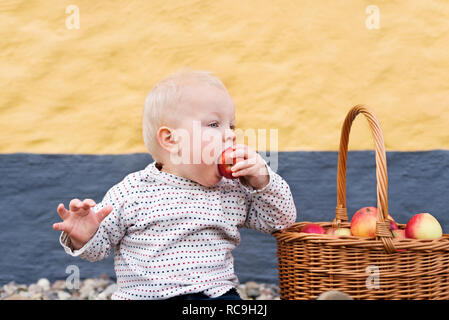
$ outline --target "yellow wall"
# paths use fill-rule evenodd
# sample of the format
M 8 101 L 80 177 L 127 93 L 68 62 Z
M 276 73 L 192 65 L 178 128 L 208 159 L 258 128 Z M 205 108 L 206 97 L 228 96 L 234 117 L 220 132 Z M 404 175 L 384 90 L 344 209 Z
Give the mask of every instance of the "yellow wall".
M 214 71 L 225 83 L 234 99 L 237 109 L 237 127 L 278 129 L 280 150 L 337 150 L 341 125 L 348 109 L 355 104 L 365 103 L 376 113 L 383 127 L 387 150 L 449 149 L 449 4 L 444 1 L 409 0 L 405 1 L 286 1 L 242 1 L 238 0 L 202 1 L 97 1 L 79 0 L 61 1 L 5 0 L 0 2 L 0 152 L 71 153 L 111 153 L 146 152 L 141 136 L 141 115 L 145 95 L 160 78 L 182 67 Z M 351 139 L 351 149 L 371 149 L 372 143 L 365 121 L 360 120 L 355 125 Z M 80 10 L 80 30 L 69 30 L 66 26 L 66 6 L 76 4 Z M 369 30 L 364 23 L 369 16 L 365 11 L 369 4 L 376 4 L 380 11 L 380 29 Z

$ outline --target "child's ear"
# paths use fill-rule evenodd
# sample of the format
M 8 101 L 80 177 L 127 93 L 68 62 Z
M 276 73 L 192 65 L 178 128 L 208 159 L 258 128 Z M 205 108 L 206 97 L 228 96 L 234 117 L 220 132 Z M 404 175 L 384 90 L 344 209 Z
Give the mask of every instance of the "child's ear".
M 159 143 L 162 148 L 170 153 L 177 153 L 179 149 L 178 144 L 179 140 L 176 134 L 175 130 L 165 126 L 163 126 L 158 129 L 157 135 L 157 139 Z

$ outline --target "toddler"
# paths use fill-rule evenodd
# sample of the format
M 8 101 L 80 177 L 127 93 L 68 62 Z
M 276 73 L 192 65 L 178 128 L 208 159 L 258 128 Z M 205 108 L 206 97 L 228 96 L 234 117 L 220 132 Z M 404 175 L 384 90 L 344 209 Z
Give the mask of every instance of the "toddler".
M 53 229 L 61 231 L 60 243 L 68 254 L 93 262 L 106 258 L 114 248 L 114 268 L 117 278 L 118 290 L 112 295 L 112 299 L 166 299 L 173 298 L 240 299 L 236 290 L 238 283 L 234 270 L 232 251 L 240 242 L 239 228 L 245 227 L 269 233 L 289 227 L 296 221 L 296 210 L 291 192 L 287 183 L 267 165 L 264 159 L 248 146 L 237 144 L 234 130 L 235 108 L 233 101 L 222 82 L 208 72 L 196 71 L 181 71 L 162 80 L 151 90 L 145 101 L 143 117 L 143 135 L 145 144 L 154 161 L 142 170 L 128 174 L 123 180 L 112 187 L 98 205 L 91 199 L 72 199 L 67 210 L 61 203 L 56 210 L 64 222 L 53 224 Z M 216 160 L 223 151 L 231 146 L 235 148 L 233 156 L 239 160 L 232 167 L 234 179 L 223 178 L 219 173 Z

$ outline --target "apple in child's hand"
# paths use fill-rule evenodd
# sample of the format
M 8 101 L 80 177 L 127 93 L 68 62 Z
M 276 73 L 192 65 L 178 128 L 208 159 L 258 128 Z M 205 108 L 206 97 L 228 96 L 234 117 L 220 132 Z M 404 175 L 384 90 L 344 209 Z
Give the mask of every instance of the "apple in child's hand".
M 223 151 L 219 157 L 218 162 L 218 170 L 220 174 L 224 177 L 228 179 L 235 179 L 239 177 L 234 177 L 232 174 L 231 168 L 232 168 L 234 164 L 236 164 L 237 160 L 234 156 L 234 158 L 230 157 L 230 155 L 234 150 L 235 152 L 235 147 L 229 147 Z
M 245 159 L 241 158 L 231 157 L 231 153 L 235 151 L 236 151 L 235 145 L 224 150 L 218 158 L 218 163 L 217 163 L 219 174 L 224 177 L 228 179 L 237 179 L 240 177 L 236 177 L 231 174 L 233 173 L 231 169 L 237 162 L 244 160 Z
M 408 222 L 405 229 L 405 234 L 407 238 L 420 239 L 437 239 L 442 237 L 442 228 L 440 224 L 437 219 L 428 213 L 420 213 L 414 215 Z
M 350 236 L 351 234 L 351 232 L 349 228 L 330 228 L 326 230 L 326 234 L 336 236 Z
M 325 232 L 324 228 L 317 224 L 310 223 L 305 225 L 300 229 L 300 232 L 309 233 L 322 234 L 326 233 Z
M 377 207 L 365 207 L 360 209 L 356 212 L 352 218 L 350 227 L 352 235 L 359 237 L 375 237 L 376 224 L 377 220 Z M 390 229 L 393 230 L 399 229 L 398 228 L 392 217 L 388 214 L 388 218 L 390 221 Z

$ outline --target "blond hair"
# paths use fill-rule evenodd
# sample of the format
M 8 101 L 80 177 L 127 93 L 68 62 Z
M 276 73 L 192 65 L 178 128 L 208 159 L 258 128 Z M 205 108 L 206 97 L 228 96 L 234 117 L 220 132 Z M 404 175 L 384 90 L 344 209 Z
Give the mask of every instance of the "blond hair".
M 143 120 L 143 135 L 144 143 L 148 151 L 156 161 L 160 161 L 158 156 L 159 152 L 159 145 L 157 141 L 157 132 L 160 126 L 163 125 L 164 115 L 168 113 L 168 108 L 176 106 L 179 102 L 183 87 L 193 82 L 206 83 L 227 91 L 223 83 L 209 71 L 199 71 L 184 69 L 168 76 L 157 83 L 147 95 L 144 103 Z

